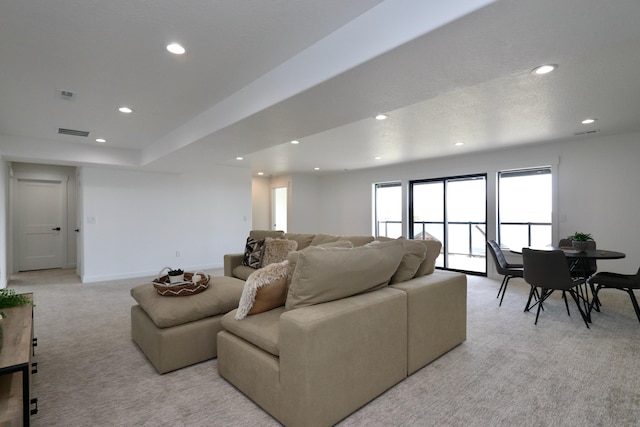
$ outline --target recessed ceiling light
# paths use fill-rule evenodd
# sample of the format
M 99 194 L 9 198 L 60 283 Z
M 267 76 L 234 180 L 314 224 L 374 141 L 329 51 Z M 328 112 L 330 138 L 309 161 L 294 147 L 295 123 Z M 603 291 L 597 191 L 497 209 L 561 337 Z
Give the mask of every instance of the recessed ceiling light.
M 167 45 L 166 49 L 170 52 L 177 55 L 181 55 L 185 53 L 186 51 L 184 47 L 177 43 L 174 43 Z
M 545 64 L 547 65 L 542 65 L 535 68 L 532 71 L 533 74 L 540 75 L 547 74 L 553 71 L 558 68 L 558 65 L 554 64 Z
M 106 139 L 102 138 L 98 138 L 97 137 L 96 142 L 103 143 L 107 142 L 106 141 Z
M 131 108 L 124 106 L 117 109 L 121 112 L 127 114 L 132 113 L 133 111 Z
M 384 120 L 388 118 L 388 116 L 384 114 L 379 114 L 375 116 L 375 119 L 378 120 Z
M 594 122 L 598 119 L 592 118 L 588 118 L 590 119 L 585 119 L 580 122 L 583 124 L 589 124 L 596 123 Z
M 456 142 L 455 145 L 458 146 L 463 146 L 464 144 L 464 142 Z
M 374 156 L 374 160 L 381 160 L 381 157 L 380 156 L 376 156 L 375 158 Z
M 299 144 L 299 141 L 297 140 L 293 140 L 292 139 L 291 144 L 295 144 L 293 145 L 298 144 Z
M 319 167 L 315 167 L 315 168 L 313 169 L 317 171 L 321 169 Z
M 257 173 L 259 176 L 263 176 L 265 174 L 263 172 L 259 172 Z
M 243 160 L 243 157 L 239 157 L 241 156 L 237 157 L 236 156 L 236 160 Z

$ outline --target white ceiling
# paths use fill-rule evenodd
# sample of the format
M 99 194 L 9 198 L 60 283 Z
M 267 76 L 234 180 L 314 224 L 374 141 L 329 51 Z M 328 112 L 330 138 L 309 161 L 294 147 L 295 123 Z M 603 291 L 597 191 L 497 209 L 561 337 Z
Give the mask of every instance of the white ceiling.
M 243 167 L 270 175 L 289 173 L 329 173 L 503 147 L 583 137 L 574 134 L 597 130 L 599 135 L 640 132 L 640 24 L 639 0 L 500 0 L 451 0 L 446 2 L 421 0 L 201 0 L 134 2 L 123 0 L 0 0 L 0 154 L 7 160 L 79 165 L 85 164 L 173 171 L 219 164 Z M 548 76 L 533 76 L 530 69 L 548 62 L 560 67 Z M 176 40 L 188 49 L 183 57 L 169 54 L 164 47 Z M 87 138 L 57 134 L 58 127 L 89 131 Z M 125 116 L 116 110 L 126 104 L 135 112 Z M 73 100 L 62 99 L 60 89 L 74 92 Z M 384 111 L 390 117 L 384 121 L 374 121 L 373 116 Z M 581 119 L 597 117 L 595 125 L 581 125 Z M 94 141 L 99 136 L 108 139 L 104 145 Z

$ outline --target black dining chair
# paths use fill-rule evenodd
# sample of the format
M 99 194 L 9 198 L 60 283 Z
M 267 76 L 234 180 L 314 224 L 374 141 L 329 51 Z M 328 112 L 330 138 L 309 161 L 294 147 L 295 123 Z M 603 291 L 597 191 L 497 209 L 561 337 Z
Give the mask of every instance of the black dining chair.
M 585 325 L 589 328 L 587 316 L 580 306 L 579 297 L 576 291 L 576 287 L 584 282 L 584 278 L 572 278 L 565 254 L 562 250 L 535 250 L 523 247 L 524 280 L 532 286 L 541 289 L 537 303 L 538 307 L 535 322 L 536 326 L 543 303 L 556 290 L 562 291 L 564 300 L 568 315 L 570 315 L 566 294 L 570 294 L 577 306 Z M 525 311 L 529 311 L 532 307 L 528 301 Z
M 497 296 L 496 298 L 500 298 L 499 306 L 501 306 L 507 287 L 509 280 L 514 277 L 523 277 L 523 264 L 509 263 L 500 247 L 495 240 L 487 240 L 487 246 L 494 260 L 498 273 L 504 276 Z
M 640 308 L 633 290 L 640 290 L 640 267 L 635 275 L 631 274 L 630 275 L 611 272 L 600 272 L 588 279 L 588 281 L 592 286 L 596 285 L 594 291 L 594 296 L 591 303 L 590 312 L 594 306 L 599 301 L 598 294 L 601 289 L 615 289 L 622 290 L 628 293 L 629 295 L 639 322 L 640 322 Z

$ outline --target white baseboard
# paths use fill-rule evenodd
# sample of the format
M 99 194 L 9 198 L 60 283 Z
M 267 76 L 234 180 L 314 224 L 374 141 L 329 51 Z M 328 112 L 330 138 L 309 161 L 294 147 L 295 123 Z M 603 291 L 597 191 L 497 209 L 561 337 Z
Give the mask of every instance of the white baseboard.
M 152 270 L 120 273 L 109 275 L 84 275 L 80 278 L 82 283 L 93 283 L 97 282 L 119 280 L 136 278 L 140 278 L 142 279 L 152 277 L 152 278 L 157 276 L 160 270 L 160 269 L 156 270 Z M 219 269 L 223 269 L 223 264 L 214 264 L 210 265 L 190 266 L 184 266 L 184 271 L 193 272 L 200 270 Z

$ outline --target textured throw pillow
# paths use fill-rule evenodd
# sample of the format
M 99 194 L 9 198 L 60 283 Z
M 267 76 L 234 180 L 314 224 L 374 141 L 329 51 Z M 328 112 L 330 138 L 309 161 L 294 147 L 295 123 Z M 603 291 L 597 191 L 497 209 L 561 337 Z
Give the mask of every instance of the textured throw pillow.
M 310 247 L 306 250 L 298 252 L 297 264 L 294 270 L 285 305 L 285 310 L 289 310 L 335 300 L 385 287 L 396 270 L 404 254 L 404 247 L 400 241 L 394 241 L 368 247 L 364 246 L 351 249 L 335 248 L 318 248 Z
M 251 267 L 256 268 L 260 268 L 262 260 L 262 256 L 264 243 L 263 239 L 259 240 L 252 237 L 248 237 L 245 246 L 244 257 L 243 255 L 242 265 Z
M 278 239 L 267 237 L 264 242 L 264 246 L 261 266 L 263 267 L 270 264 L 282 262 L 287 259 L 289 252 L 297 250 L 297 242 L 294 240 Z
M 251 274 L 245 283 L 239 305 L 235 315 L 235 319 L 240 320 L 244 319 L 247 315 L 255 314 L 267 311 L 285 304 L 287 293 L 287 276 L 288 260 L 278 263 L 274 263 L 258 270 Z

